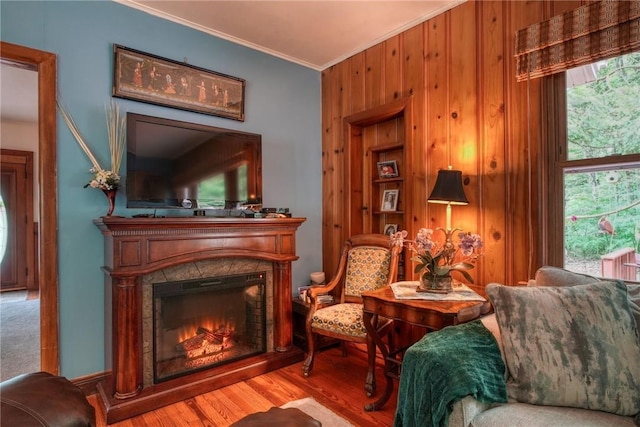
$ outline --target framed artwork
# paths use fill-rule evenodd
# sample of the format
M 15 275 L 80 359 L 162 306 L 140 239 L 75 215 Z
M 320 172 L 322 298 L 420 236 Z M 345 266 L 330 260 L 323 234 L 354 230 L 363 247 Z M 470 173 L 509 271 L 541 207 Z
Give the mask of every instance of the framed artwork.
M 387 212 L 396 211 L 398 201 L 399 189 L 393 189 L 391 190 L 384 190 L 382 198 L 381 207 L 381 212 Z
M 382 161 L 377 163 L 378 173 L 380 179 L 398 177 L 398 170 L 397 163 L 394 159 L 390 161 Z
M 398 229 L 398 224 L 385 224 L 383 234 L 391 236 L 390 235 L 397 233 Z
M 168 59 L 149 54 L 114 44 L 114 63 L 113 96 L 232 119 L 244 122 L 244 112 L 245 80 Z

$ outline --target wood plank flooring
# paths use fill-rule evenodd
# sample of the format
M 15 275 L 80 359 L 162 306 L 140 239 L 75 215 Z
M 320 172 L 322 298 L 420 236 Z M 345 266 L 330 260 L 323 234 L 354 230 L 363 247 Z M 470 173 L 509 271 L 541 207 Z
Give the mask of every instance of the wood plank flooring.
M 316 357 L 313 371 L 308 379 L 303 376 L 300 362 L 260 376 L 194 397 L 118 423 L 111 424 L 111 427 L 200 427 L 224 427 L 254 412 L 265 411 L 274 406 L 280 406 L 290 401 L 310 397 L 339 414 L 356 426 L 392 426 L 395 412 L 397 396 L 397 381 L 394 386 L 394 393 L 389 401 L 381 410 L 373 412 L 364 412 L 364 405 L 380 395 L 385 384 L 380 365 L 376 371 L 377 389 L 375 398 L 367 398 L 364 391 L 364 379 L 366 375 L 366 355 L 357 349 L 350 348 L 347 357 L 343 357 L 341 348 L 333 347 L 320 352 Z M 96 395 L 88 397 L 90 401 L 96 408 L 98 427 L 106 426 L 104 416 Z

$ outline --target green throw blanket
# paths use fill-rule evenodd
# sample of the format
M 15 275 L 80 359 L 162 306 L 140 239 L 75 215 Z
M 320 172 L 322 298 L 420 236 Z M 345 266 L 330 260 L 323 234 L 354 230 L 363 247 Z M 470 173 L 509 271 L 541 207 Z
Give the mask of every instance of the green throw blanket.
M 494 337 L 479 321 L 448 327 L 436 332 L 428 333 L 406 351 L 403 360 L 394 427 L 446 427 L 454 403 L 469 395 L 484 403 L 507 402 L 506 384 L 504 377 L 505 367 Z

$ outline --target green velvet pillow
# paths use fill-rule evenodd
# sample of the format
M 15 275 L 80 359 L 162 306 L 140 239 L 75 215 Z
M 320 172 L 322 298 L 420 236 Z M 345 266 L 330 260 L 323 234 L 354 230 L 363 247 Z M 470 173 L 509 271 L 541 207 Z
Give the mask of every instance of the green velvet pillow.
M 541 405 L 576 407 L 609 412 L 625 416 L 631 416 L 640 413 L 640 340 L 636 323 L 630 311 L 626 287 L 623 283 L 602 281 L 597 283 L 567 287 L 512 287 L 490 284 L 485 289 L 494 307 L 502 338 L 506 362 L 509 372 L 507 387 L 509 397 L 522 402 Z

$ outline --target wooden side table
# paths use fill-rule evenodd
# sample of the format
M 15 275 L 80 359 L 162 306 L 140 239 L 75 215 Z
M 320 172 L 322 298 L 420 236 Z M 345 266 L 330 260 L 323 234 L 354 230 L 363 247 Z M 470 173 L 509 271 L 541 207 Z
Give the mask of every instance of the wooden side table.
M 382 353 L 385 362 L 384 367 L 384 373 L 386 380 L 385 390 L 378 400 L 365 406 L 365 411 L 372 411 L 380 409 L 389 399 L 393 391 L 393 380 L 399 378 L 401 363 L 397 356 L 407 348 L 390 348 L 376 332 L 373 321 L 376 316 L 380 316 L 422 327 L 435 331 L 448 326 L 464 323 L 474 320 L 491 311 L 491 304 L 487 301 L 440 301 L 418 300 L 400 300 L 396 299 L 391 288 L 387 286 L 378 290 L 363 293 L 363 320 L 367 330 Z M 469 286 L 476 292 L 486 298 L 483 288 L 475 286 Z

